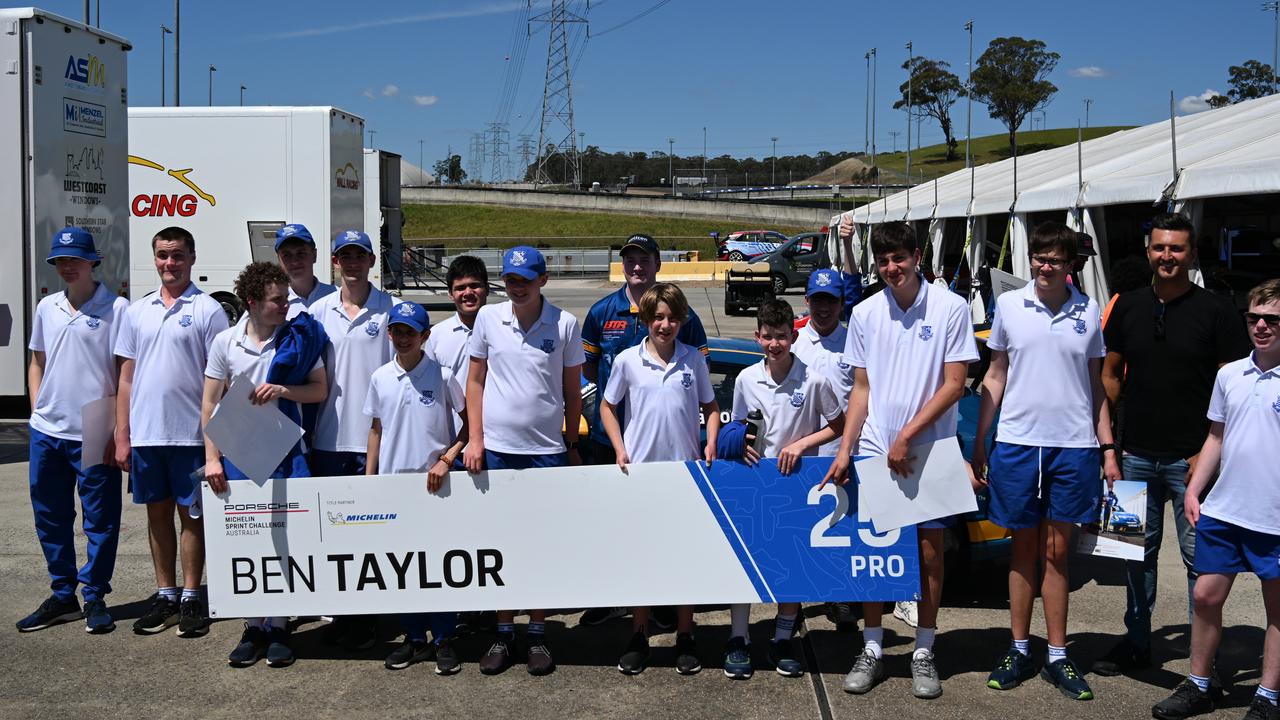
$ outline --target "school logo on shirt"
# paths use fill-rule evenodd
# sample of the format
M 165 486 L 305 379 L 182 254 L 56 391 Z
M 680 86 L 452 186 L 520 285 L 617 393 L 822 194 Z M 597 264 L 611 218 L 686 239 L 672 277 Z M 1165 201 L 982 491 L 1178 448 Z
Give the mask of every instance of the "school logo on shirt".
M 1087 330 L 1087 326 L 1084 320 L 1080 318 L 1076 318 L 1074 325 L 1074 329 L 1076 333 L 1081 335 L 1085 334 Z
M 549 354 L 553 352 L 555 348 L 555 342 L 551 339 L 544 339 L 540 346 L 542 351 Z
M 99 317 L 91 315 L 86 317 L 86 325 L 91 329 L 96 329 L 100 327 L 101 321 Z
M 179 325 L 182 327 L 190 327 L 193 322 L 193 316 L 188 314 L 189 315 L 183 315 L 179 320 Z
M 693 380 L 691 372 L 682 372 L 681 385 L 686 389 L 690 388 L 693 384 Z
M 426 406 L 430 406 L 434 404 L 435 400 L 434 394 L 434 390 L 429 389 L 421 391 L 419 401 Z
M 837 360 L 837 366 L 842 370 L 847 370 L 851 367 L 850 364 L 843 360 L 842 355 L 841 358 Z
M 922 325 L 919 335 L 920 339 L 924 341 L 930 340 L 933 336 L 933 331 L 931 325 Z
M 794 391 L 790 399 L 790 403 L 792 407 L 799 408 L 803 405 L 805 398 L 805 393 L 798 391 Z
M 510 259 L 512 265 L 517 266 L 523 265 L 526 261 L 525 252 L 518 250 L 512 252 Z
M 1280 396 L 1277 396 L 1276 401 L 1272 404 L 1272 408 L 1275 412 L 1280 413 Z
M 376 336 L 378 333 L 380 328 L 379 324 L 375 321 L 370 320 L 367 324 L 365 330 L 366 334 L 372 337 Z

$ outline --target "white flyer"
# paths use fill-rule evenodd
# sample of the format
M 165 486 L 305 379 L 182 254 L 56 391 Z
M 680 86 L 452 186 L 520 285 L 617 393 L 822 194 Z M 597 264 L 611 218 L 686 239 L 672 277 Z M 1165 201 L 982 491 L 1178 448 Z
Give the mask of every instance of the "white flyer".
M 205 430 L 205 434 L 213 440 L 219 450 L 248 477 L 259 482 L 267 480 L 289 452 L 303 436 L 303 429 L 280 411 L 275 402 L 258 405 L 251 404 L 251 395 L 256 385 L 246 376 L 238 376 L 233 380 L 226 393 L 217 406 Z
M 115 428 L 115 412 L 116 396 L 109 396 L 84 404 L 81 409 L 82 436 L 81 459 L 82 469 L 101 464 L 107 446 L 113 436 Z
M 958 441 L 954 437 L 910 447 L 912 472 L 909 476 L 898 475 L 889 469 L 886 456 L 877 456 L 858 461 L 854 465 L 858 480 L 858 512 L 870 520 L 877 532 L 883 532 L 930 520 L 971 512 L 977 509 L 977 503 Z

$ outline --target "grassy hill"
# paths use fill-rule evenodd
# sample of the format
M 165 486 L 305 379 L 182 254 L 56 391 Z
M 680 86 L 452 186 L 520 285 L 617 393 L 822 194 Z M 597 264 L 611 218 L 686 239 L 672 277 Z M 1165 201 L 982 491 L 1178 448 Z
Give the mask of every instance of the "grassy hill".
M 965 147 L 963 138 L 959 138 L 956 160 L 946 161 L 946 146 L 942 144 L 926 146 L 912 152 L 912 177 L 919 183 L 922 168 L 925 181 L 965 168 Z M 1044 130 L 1019 132 L 1017 136 L 1019 156 L 1075 143 L 1077 139 L 1077 131 L 1074 127 Z M 971 147 L 978 165 L 998 161 L 1011 157 L 1007 133 L 972 138 Z M 906 152 L 888 153 L 881 152 L 876 158 L 885 181 L 901 181 L 905 170 Z M 1088 140 L 1128 129 L 1132 126 L 1106 126 L 1083 129 L 1083 139 Z

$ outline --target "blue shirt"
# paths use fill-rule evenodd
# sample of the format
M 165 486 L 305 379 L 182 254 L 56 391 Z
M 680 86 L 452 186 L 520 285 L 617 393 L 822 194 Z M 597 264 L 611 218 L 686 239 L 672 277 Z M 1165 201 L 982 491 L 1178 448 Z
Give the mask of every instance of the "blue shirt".
M 582 341 L 587 363 L 598 363 L 596 386 L 602 390 L 608 386 L 609 374 L 614 360 L 619 353 L 642 342 L 648 336 L 648 328 L 639 320 L 637 307 L 633 306 L 624 286 L 595 303 L 588 312 L 582 328 Z M 677 335 L 677 340 L 699 350 L 705 358 L 709 353 L 705 330 L 695 312 L 690 308 L 688 318 Z M 591 440 L 606 445 L 611 445 L 600 421 L 598 401 L 588 418 Z

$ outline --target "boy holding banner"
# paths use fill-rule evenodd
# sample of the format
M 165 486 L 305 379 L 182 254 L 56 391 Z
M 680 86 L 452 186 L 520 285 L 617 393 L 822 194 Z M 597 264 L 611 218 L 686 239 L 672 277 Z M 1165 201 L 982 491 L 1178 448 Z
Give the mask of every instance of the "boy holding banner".
M 720 417 L 705 358 L 697 348 L 676 340 L 689 315 L 688 301 L 677 286 L 661 282 L 652 286 L 639 298 L 638 315 L 647 330 L 647 338 L 616 355 L 599 411 L 618 466 L 625 472 L 629 463 L 702 460 L 710 464 L 715 456 Z M 633 636 L 618 664 L 619 671 L 630 676 L 644 671 L 649 657 L 648 633 L 650 608 L 637 607 L 633 609 Z M 693 605 L 677 607 L 676 671 L 684 675 L 696 674 L 701 668 L 693 636 Z M 706 425 L 706 447 L 699 448 L 700 417 Z M 617 413 L 620 403 L 625 407 L 626 427 L 625 433 Z
M 752 465 L 765 457 L 777 457 L 779 471 L 786 476 L 798 468 L 802 456 L 817 456 L 820 446 L 839 437 L 843 428 L 843 415 L 838 398 L 829 381 L 794 355 L 791 349 L 798 335 L 794 327 L 794 311 L 784 300 L 769 300 L 759 307 L 755 337 L 766 356 L 761 362 L 744 369 L 738 376 L 734 389 L 733 421 L 745 421 L 753 409 L 762 412 L 764 426 L 758 439 L 748 434 L 741 458 Z M 792 638 L 800 603 L 778 603 L 774 635 L 767 657 L 778 674 L 788 677 L 800 677 L 803 667 L 794 652 Z M 734 604 L 730 606 L 732 628 L 724 659 L 724 674 L 731 679 L 747 679 L 753 674 L 748 639 L 749 604 Z
M 486 470 L 543 468 L 582 464 L 577 447 L 582 402 L 580 389 L 581 367 L 585 360 L 577 318 L 548 302 L 540 292 L 548 280 L 545 259 L 537 249 L 521 245 L 503 253 L 502 274 L 509 301 L 479 309 L 468 347 L 471 359 L 466 394 L 469 438 L 464 454 L 465 469 L 474 474 Z M 484 674 L 503 673 L 510 665 L 515 638 L 514 611 L 498 612 L 498 638 L 481 659 L 480 668 Z M 555 667 L 545 640 L 545 610 L 530 609 L 527 636 L 527 670 L 532 675 L 548 675 Z
M 467 432 L 463 390 L 455 375 L 422 350 L 431 332 L 427 311 L 416 303 L 406 301 L 397 305 L 391 315 L 387 331 L 396 357 L 373 373 L 363 412 L 371 418 L 365 474 L 427 473 L 427 490 L 433 493 L 439 491 L 454 461 L 461 452 Z M 400 619 L 406 633 L 405 641 L 386 658 L 384 664 L 387 669 L 404 669 L 435 654 L 437 674 L 452 675 L 461 668 L 451 641 L 457 622 L 456 612 L 401 614 Z M 456 434 L 453 429 L 453 415 L 461 414 L 462 426 Z M 428 629 L 431 633 L 431 644 L 427 640 Z
M 854 367 L 854 385 L 850 393 L 844 437 L 826 479 L 847 483 L 851 456 L 887 455 L 890 468 L 899 475 L 910 475 L 914 460 L 911 445 L 954 439 L 958 420 L 957 403 L 963 395 L 968 363 L 979 358 L 966 303 L 960 296 L 926 282 L 919 271 L 921 254 L 915 234 L 906 222 L 890 222 L 875 227 L 870 246 L 885 289 L 854 307 L 849 323 L 843 360 Z M 916 647 L 911 658 L 913 696 L 934 699 L 943 693 L 932 657 L 943 578 L 943 537 L 951 518 L 941 518 L 916 524 L 921 572 L 921 598 L 917 607 Z M 884 676 L 882 602 L 863 603 L 865 647 L 842 684 L 846 692 L 861 694 L 870 691 Z
M 205 428 L 232 381 L 243 375 L 255 384 L 252 401 L 256 406 L 278 401 L 282 411 L 296 422 L 302 420 L 298 404 L 323 402 L 328 390 L 322 354 L 325 343 L 317 323 L 304 313 L 287 322 L 289 278 L 275 263 L 253 263 L 240 272 L 235 282 L 235 292 L 247 308 L 246 322 L 219 332 L 210 347 L 204 382 L 200 425 Z M 286 617 L 248 619 L 240 640 L 228 657 L 230 667 L 249 667 L 265 656 L 268 667 L 287 667 L 296 659 L 290 645 Z M 247 476 L 223 456 L 212 439 L 204 435 L 205 479 L 216 494 L 226 492 L 228 480 L 245 480 Z M 305 457 L 303 444 L 300 440 L 272 474 L 272 478 L 309 477 L 310 473 Z

